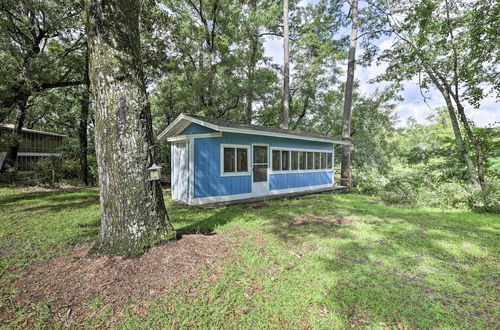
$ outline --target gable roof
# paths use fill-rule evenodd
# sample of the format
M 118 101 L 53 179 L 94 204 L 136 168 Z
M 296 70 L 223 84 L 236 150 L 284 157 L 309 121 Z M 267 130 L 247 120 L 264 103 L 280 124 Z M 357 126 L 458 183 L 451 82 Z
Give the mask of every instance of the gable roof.
M 174 120 L 163 132 L 158 135 L 158 139 L 162 140 L 171 137 L 178 135 L 188 126 L 192 123 L 198 124 L 220 132 L 228 132 L 268 136 L 281 137 L 332 143 L 337 144 L 350 144 L 349 142 L 335 139 L 329 136 L 310 132 L 295 130 L 290 130 L 258 125 L 245 124 L 224 120 L 192 115 L 182 114 Z

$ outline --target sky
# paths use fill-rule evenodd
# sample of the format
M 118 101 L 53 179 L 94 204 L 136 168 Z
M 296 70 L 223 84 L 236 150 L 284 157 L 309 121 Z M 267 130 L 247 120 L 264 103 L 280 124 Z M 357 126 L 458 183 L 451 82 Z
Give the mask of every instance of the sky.
M 435 109 L 446 105 L 437 89 L 431 90 L 425 94 L 426 98 L 425 102 L 418 85 L 418 79 L 416 76 L 413 80 L 409 81 L 404 84 L 404 89 L 401 94 L 404 100 L 397 104 L 396 110 L 398 117 L 397 126 L 402 127 L 406 126 L 408 118 L 412 117 L 419 123 L 424 123 L 428 122 L 427 117 L 434 113 Z M 477 126 L 483 127 L 492 124 L 500 125 L 500 100 L 492 96 L 484 99 L 478 109 L 464 103 L 469 118 L 473 120 Z M 382 88 L 384 83 L 371 84 L 369 81 L 385 71 L 386 64 L 379 65 L 373 64 L 369 67 L 356 66 L 355 77 L 360 83 L 361 91 L 366 94 L 370 94 L 374 92 L 377 87 Z M 269 39 L 264 43 L 265 49 L 265 55 L 272 58 L 274 63 L 283 64 L 283 47 L 281 39 Z M 375 43 L 382 50 L 390 47 L 392 43 L 392 39 L 382 39 Z M 301 0 L 300 5 L 317 2 L 315 0 Z M 360 51 L 356 53 L 359 55 Z

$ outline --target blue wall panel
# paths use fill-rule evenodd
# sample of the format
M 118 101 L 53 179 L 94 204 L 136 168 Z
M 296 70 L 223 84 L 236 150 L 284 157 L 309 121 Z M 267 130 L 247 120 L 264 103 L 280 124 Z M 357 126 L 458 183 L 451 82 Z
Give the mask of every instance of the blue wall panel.
M 195 188 L 195 198 L 202 197 L 230 195 L 248 193 L 252 193 L 252 179 L 251 175 L 241 176 L 221 177 L 220 172 L 220 144 L 237 144 L 241 145 L 262 144 L 268 144 L 270 148 L 277 147 L 303 149 L 310 149 L 328 151 L 332 151 L 332 143 L 318 142 L 285 138 L 272 137 L 257 135 L 252 135 L 224 132 L 221 137 L 213 138 L 196 138 L 194 142 L 195 174 L 194 182 Z M 326 172 L 275 174 L 270 174 L 269 190 L 294 188 L 317 185 L 328 184 L 332 183 L 332 171 Z M 193 123 L 182 133 L 185 134 L 188 129 L 192 132 L 200 133 L 213 132 L 212 130 Z
M 195 123 L 191 123 L 189 126 L 180 133 L 181 135 L 188 134 L 194 134 L 207 133 L 211 133 L 215 132 L 215 131 L 209 128 Z
M 242 176 L 220 177 L 220 143 L 215 141 L 218 138 L 201 138 L 195 140 L 195 150 L 194 154 L 195 162 L 195 178 L 194 182 L 195 188 L 195 197 L 221 196 L 247 193 L 251 193 L 251 176 Z
M 332 170 L 327 172 L 298 173 L 276 174 L 271 174 L 270 176 L 269 189 L 272 190 L 286 189 L 302 187 L 328 184 L 332 184 Z

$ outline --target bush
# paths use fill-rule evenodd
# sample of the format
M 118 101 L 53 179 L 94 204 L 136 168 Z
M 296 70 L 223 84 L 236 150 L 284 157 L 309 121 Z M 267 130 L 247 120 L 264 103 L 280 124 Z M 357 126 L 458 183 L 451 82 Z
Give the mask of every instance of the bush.
M 467 201 L 470 194 L 470 190 L 466 185 L 455 182 L 439 182 L 426 186 L 422 186 L 418 189 L 416 202 L 415 204 L 419 206 L 425 206 L 445 208 L 467 208 Z
M 417 198 L 417 184 L 412 178 L 412 176 L 398 176 L 390 179 L 388 183 L 384 185 L 382 189 L 380 190 L 379 195 L 383 201 L 390 203 L 395 203 L 415 205 Z
M 379 195 L 383 190 L 383 188 L 388 182 L 387 178 L 374 171 L 367 173 L 361 173 L 353 178 L 357 183 L 355 188 L 356 192 L 363 194 L 370 195 Z
M 34 173 L 34 177 L 40 181 L 41 183 L 54 185 L 56 182 L 60 182 L 63 178 L 63 163 L 61 158 L 57 156 L 52 156 L 50 157 L 44 158 L 40 160 L 36 163 Z
M 464 183 L 453 181 L 445 181 L 434 173 L 408 172 L 402 170 L 385 177 L 379 174 L 359 176 L 359 184 L 356 191 L 360 193 L 379 196 L 385 202 L 411 205 L 416 206 L 424 206 L 446 208 L 467 208 L 469 205 L 468 201 L 471 194 L 470 188 Z
M 484 190 L 475 192 L 471 194 L 468 199 L 468 203 L 470 208 L 475 212 L 500 214 L 500 185 L 496 184 L 489 184 Z

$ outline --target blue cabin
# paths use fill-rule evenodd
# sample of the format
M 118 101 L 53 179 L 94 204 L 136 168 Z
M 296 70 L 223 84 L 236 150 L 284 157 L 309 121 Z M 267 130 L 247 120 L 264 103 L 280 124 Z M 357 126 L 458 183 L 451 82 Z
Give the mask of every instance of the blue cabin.
M 171 143 L 171 168 L 172 198 L 177 201 L 191 205 L 233 201 L 273 195 L 281 195 L 320 191 L 334 188 L 334 145 L 347 143 L 327 136 L 308 132 L 282 129 L 255 125 L 248 125 L 217 119 L 182 114 L 171 123 L 157 138 Z

